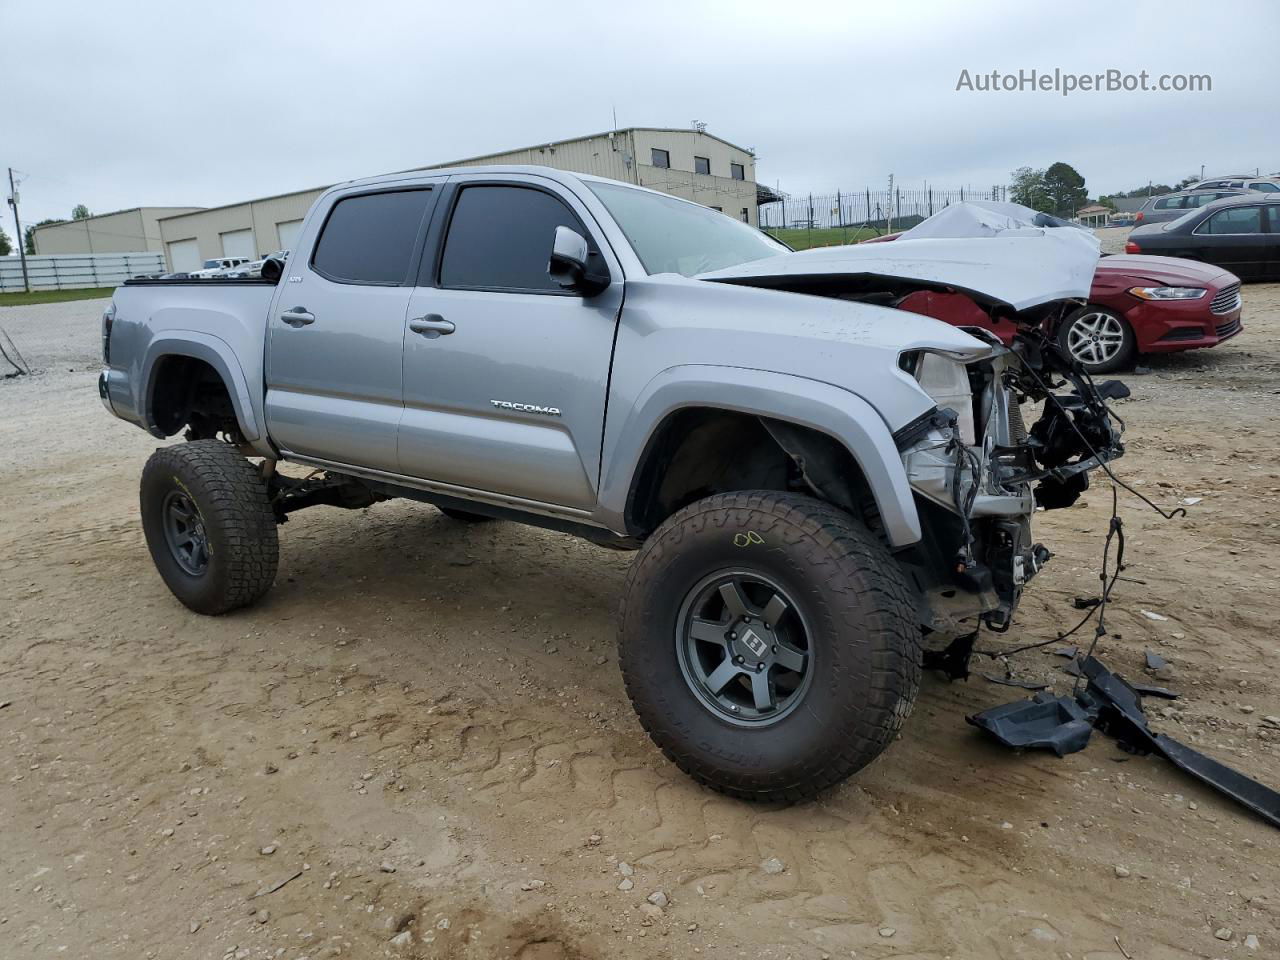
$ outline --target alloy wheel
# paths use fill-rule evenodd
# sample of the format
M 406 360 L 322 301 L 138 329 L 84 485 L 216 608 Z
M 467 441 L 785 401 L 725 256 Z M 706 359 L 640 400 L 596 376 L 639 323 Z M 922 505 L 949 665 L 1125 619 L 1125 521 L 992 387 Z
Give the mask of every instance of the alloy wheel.
M 1120 320 L 1111 314 L 1099 311 L 1093 311 L 1077 316 L 1067 331 L 1067 347 L 1073 358 L 1082 363 L 1092 365 L 1104 364 L 1114 359 L 1124 347 L 1125 332 Z
M 208 537 L 203 518 L 191 497 L 183 490 L 172 490 L 166 495 L 162 507 L 162 518 L 165 540 L 174 559 L 184 572 L 192 576 L 201 576 L 208 568 L 210 553 Z
M 721 572 L 705 578 L 688 593 L 678 616 L 675 636 L 681 669 L 688 686 L 706 708 L 723 719 L 739 725 L 765 725 L 777 722 L 797 707 L 811 683 L 814 670 L 812 637 L 800 611 L 779 585 L 758 573 L 742 570 Z

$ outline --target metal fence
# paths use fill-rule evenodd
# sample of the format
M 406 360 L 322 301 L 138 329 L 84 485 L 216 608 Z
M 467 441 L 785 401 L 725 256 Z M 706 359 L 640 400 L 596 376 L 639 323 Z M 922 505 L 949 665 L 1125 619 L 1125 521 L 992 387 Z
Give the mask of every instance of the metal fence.
M 760 227 L 767 232 L 788 231 L 826 231 L 825 235 L 813 239 L 826 243 L 852 242 L 869 231 L 879 234 L 908 228 L 952 203 L 973 200 L 1006 200 L 1006 188 L 996 186 L 986 190 L 969 188 L 949 190 L 932 188 L 883 190 L 839 191 L 833 194 L 794 196 L 758 206 Z
M 163 273 L 167 270 L 163 253 L 146 251 L 111 254 L 77 254 L 28 256 L 25 261 L 31 290 L 55 290 L 117 286 L 125 280 L 139 275 Z M 24 287 L 21 259 L 14 255 L 0 258 L 0 292 L 22 291 Z

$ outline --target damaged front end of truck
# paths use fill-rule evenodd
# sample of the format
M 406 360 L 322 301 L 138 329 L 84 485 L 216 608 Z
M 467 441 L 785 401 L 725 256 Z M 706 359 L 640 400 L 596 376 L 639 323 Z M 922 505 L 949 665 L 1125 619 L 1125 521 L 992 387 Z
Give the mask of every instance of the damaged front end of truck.
M 1032 518 L 1037 506 L 1048 510 L 1071 506 L 1089 485 L 1089 472 L 1123 455 L 1122 425 L 1106 402 L 1129 394 L 1119 381 L 1096 384 L 1050 335 L 1062 318 L 1087 299 L 1099 256 L 1097 240 L 1090 233 L 1015 204 L 965 203 L 951 206 L 890 242 L 801 251 L 715 273 L 713 279 L 897 309 L 920 291 L 969 297 L 999 329 L 1017 328 L 1010 343 L 984 327 L 961 328 L 988 346 L 986 352 L 904 349 L 898 362 L 937 406 L 893 433 L 920 517 L 922 539 L 894 554 L 916 586 L 921 624 L 933 641 L 974 635 L 980 625 L 999 632 L 1008 629 L 1024 588 L 1053 554 L 1033 537 Z M 967 647 L 962 662 L 953 665 L 959 676 L 967 663 Z
M 1122 427 L 1105 402 L 1128 394 L 1119 382 L 1096 385 L 1034 324 L 1028 324 L 1008 347 L 994 343 L 989 357 L 966 363 L 934 353 L 903 354 L 902 364 L 940 404 L 936 409 L 895 435 L 919 511 L 924 538 L 898 555 L 924 599 L 926 627 L 942 636 L 972 632 L 980 623 L 998 632 L 1008 628 L 1024 587 L 1050 559 L 1052 552 L 1033 538 L 1032 519 L 1036 506 L 1048 510 L 1071 506 L 1089 485 L 1089 472 L 1123 455 Z

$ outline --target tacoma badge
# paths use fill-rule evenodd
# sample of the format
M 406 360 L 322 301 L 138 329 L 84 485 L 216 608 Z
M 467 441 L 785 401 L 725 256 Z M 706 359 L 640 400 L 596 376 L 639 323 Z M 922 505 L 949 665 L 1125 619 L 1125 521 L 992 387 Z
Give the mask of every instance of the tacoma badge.
M 561 413 L 560 408 L 491 399 L 491 403 L 497 408 L 559 417 Z

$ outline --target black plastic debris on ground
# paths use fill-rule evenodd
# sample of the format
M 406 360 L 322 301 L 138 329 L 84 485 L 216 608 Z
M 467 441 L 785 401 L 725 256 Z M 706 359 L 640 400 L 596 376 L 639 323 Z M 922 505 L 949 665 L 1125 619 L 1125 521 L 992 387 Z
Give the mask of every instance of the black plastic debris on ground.
M 1280 793 L 1162 734 L 1153 733 L 1147 725 L 1140 692 L 1122 678 L 1110 672 L 1093 656 L 1075 662 L 1088 685 L 1075 697 L 1054 697 L 1042 692 L 1032 699 L 1006 704 L 965 718 L 1009 747 L 1051 749 L 1060 757 L 1086 747 L 1093 728 L 1116 738 L 1122 749 L 1136 754 L 1157 753 L 1182 770 L 1257 814 L 1274 826 L 1280 827 Z
M 990 682 L 1002 685 L 1017 687 L 1024 689 L 1036 691 L 1044 690 L 1048 688 L 1049 684 L 1042 682 L 1020 680 L 1011 676 L 1006 676 L 1002 677 L 986 673 L 981 672 L 977 675 Z
M 1047 693 L 1039 693 L 1034 698 L 1003 705 L 966 718 L 968 722 L 988 732 L 1005 745 L 1016 748 L 1035 748 L 1050 749 L 1060 757 L 1083 749 L 1087 744 L 1093 729 L 1093 718 L 1071 697 L 1055 697 Z
M 1154 671 L 1162 669 L 1169 666 L 1169 662 L 1159 654 L 1149 650 L 1145 652 L 1145 662 L 1147 668 Z

